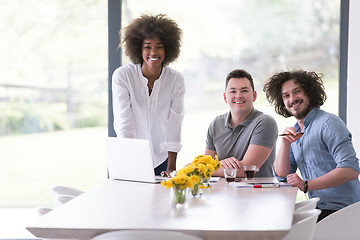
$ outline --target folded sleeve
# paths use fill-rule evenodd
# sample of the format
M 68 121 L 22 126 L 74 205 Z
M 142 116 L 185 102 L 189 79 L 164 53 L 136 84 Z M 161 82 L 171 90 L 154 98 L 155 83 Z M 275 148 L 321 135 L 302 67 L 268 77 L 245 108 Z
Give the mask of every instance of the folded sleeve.
M 328 119 L 325 126 L 326 130 L 323 131 L 323 139 L 326 139 L 326 144 L 328 148 L 330 153 L 337 164 L 336 168 L 342 168 L 349 167 L 353 169 L 359 173 L 360 172 L 359 167 L 359 161 L 357 157 L 352 143 L 352 139 L 351 134 L 345 125 L 340 119 L 334 117 Z

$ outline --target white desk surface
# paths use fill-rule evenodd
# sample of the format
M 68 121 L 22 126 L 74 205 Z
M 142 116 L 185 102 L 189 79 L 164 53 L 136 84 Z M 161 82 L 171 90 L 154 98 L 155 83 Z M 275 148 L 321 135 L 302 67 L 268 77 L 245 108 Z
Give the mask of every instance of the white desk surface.
M 226 184 L 223 178 L 210 189 L 204 189 L 203 195 L 199 198 L 195 198 L 188 194 L 185 207 L 179 209 L 173 206 L 171 199 L 171 190 L 156 184 L 139 183 L 113 180 L 108 180 L 103 184 L 83 194 L 39 218 L 35 223 L 28 225 L 27 229 L 37 237 L 42 238 L 64 238 L 89 239 L 101 233 L 114 230 L 135 229 L 156 229 L 178 231 L 202 237 L 206 239 L 281 239 L 290 230 L 297 192 L 297 188 L 290 187 L 270 188 L 234 188 L 236 183 Z

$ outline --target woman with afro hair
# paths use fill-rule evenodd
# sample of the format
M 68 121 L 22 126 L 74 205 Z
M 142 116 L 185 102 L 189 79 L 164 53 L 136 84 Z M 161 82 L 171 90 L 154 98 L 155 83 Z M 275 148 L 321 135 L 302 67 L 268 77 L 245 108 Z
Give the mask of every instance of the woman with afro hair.
M 181 74 L 168 66 L 178 58 L 180 51 L 182 31 L 174 21 L 163 14 L 155 15 L 142 15 L 134 20 L 120 32 L 121 40 L 119 47 L 123 47 L 126 55 L 130 58 L 132 63 L 117 68 L 113 73 L 112 80 L 114 126 L 117 137 L 127 138 L 148 139 L 151 145 L 155 175 L 169 176 L 172 171 L 176 170 L 176 162 L 177 154 L 181 148 L 181 129 L 184 113 L 184 99 L 185 89 L 184 80 Z

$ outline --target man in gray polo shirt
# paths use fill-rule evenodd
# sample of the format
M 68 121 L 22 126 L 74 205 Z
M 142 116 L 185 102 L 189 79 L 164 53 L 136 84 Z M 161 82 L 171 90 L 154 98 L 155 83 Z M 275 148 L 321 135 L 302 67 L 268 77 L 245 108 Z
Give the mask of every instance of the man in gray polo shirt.
M 240 69 L 236 69 L 229 73 L 226 79 L 226 83 L 224 95 L 224 99 L 230 108 L 229 112 L 216 117 L 209 126 L 207 135 L 205 155 L 217 155 L 221 163 L 221 168 L 212 174 L 212 176 L 224 176 L 223 168 L 234 168 L 238 170 L 237 177 L 244 177 L 243 165 L 256 165 L 259 170 L 256 174 L 257 177 L 273 177 L 272 166 L 275 158 L 276 150 L 276 143 L 278 132 L 277 124 L 272 117 L 254 109 L 253 104 L 257 98 L 257 94 L 254 88 L 253 80 L 250 74 L 244 70 Z

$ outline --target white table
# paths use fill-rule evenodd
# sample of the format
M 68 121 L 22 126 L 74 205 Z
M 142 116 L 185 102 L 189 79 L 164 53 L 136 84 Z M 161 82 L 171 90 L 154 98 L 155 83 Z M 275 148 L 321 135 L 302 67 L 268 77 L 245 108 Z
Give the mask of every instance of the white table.
M 252 188 L 235 188 L 233 184 L 226 184 L 223 178 L 218 183 L 214 185 L 212 189 L 205 189 L 203 195 L 199 198 L 194 198 L 189 194 L 185 207 L 179 209 L 173 206 L 171 199 L 171 190 L 156 184 L 139 183 L 113 180 L 108 180 L 103 184 L 83 194 L 40 218 L 34 223 L 26 228 L 38 238 L 64 238 L 89 239 L 101 233 L 114 230 L 133 229 L 156 229 L 176 231 L 203 237 L 207 239 L 281 239 L 291 229 L 292 217 L 298 188 L 289 187 L 256 189 Z

